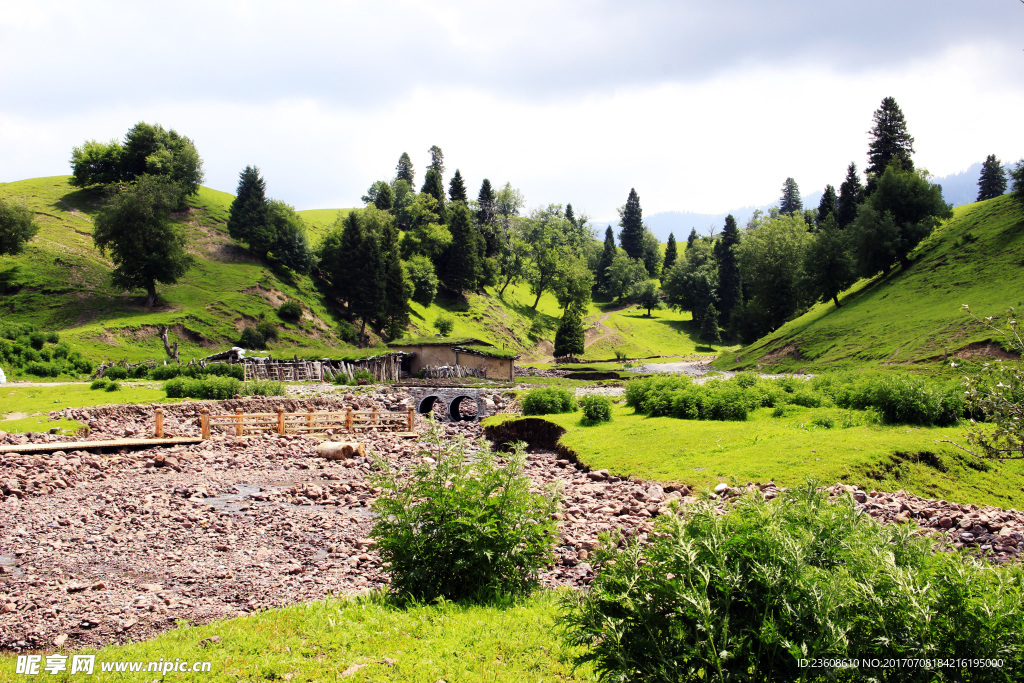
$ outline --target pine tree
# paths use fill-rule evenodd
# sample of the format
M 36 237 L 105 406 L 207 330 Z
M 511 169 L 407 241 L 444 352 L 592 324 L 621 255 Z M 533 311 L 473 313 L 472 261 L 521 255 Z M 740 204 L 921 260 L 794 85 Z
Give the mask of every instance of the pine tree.
M 988 156 L 983 164 L 978 183 L 979 190 L 976 202 L 994 198 L 1000 196 L 1006 192 L 1007 186 L 1007 177 L 1001 162 L 993 155 Z
M 868 182 L 866 193 L 870 195 L 877 185 L 878 180 L 890 164 L 897 160 L 903 170 L 915 170 L 912 159 L 914 138 L 909 135 L 904 115 L 894 98 L 886 97 L 873 115 L 874 127 L 868 132 L 872 137 L 869 146 L 867 174 Z
M 596 282 L 598 287 L 601 291 L 605 291 L 608 280 L 608 268 L 611 266 L 617 252 L 614 234 L 612 227 L 608 226 L 606 230 L 604 244 L 602 253 L 598 262 Z
M 263 256 L 272 248 L 276 240 L 275 228 L 269 219 L 265 180 L 260 176 L 258 167 L 248 166 L 240 173 L 236 196 L 231 205 L 227 225 L 229 235 L 236 240 L 246 241 L 253 253 Z
M 570 306 L 565 311 L 555 335 L 553 355 L 557 357 L 562 357 L 582 355 L 585 350 L 585 334 L 582 322 L 582 316 L 574 306 Z
M 715 255 L 718 266 L 719 285 L 718 292 L 719 305 L 723 313 L 721 317 L 723 323 L 728 325 L 732 311 L 741 298 L 741 276 L 735 247 L 740 243 L 740 235 L 737 222 L 731 214 L 726 217 L 721 237 L 715 244 Z
M 414 187 L 414 183 L 415 171 L 411 159 L 407 153 L 403 152 L 396 167 L 396 180 L 404 180 L 409 183 L 410 187 Z
M 841 307 L 837 295 L 856 281 L 853 261 L 850 251 L 850 233 L 840 229 L 833 214 L 828 214 L 825 220 L 821 221 L 814 239 L 807 252 L 805 260 L 806 285 L 814 299 L 822 301 L 832 300 L 837 308 Z
M 675 263 L 678 257 L 677 246 L 674 234 L 670 232 L 667 240 L 666 247 L 662 269 L 662 273 L 667 273 Z
M 489 179 L 484 178 L 478 193 L 477 204 L 478 205 L 476 217 L 477 222 L 482 225 L 489 225 L 494 222 L 495 202 L 495 194 Z
M 693 247 L 693 245 L 699 238 L 695 228 L 691 228 L 691 232 L 688 236 L 687 241 L 687 247 L 688 249 Z
M 798 186 L 795 180 L 791 176 L 784 182 L 780 204 L 779 213 L 782 215 L 794 215 L 803 211 L 803 205 Z
M 477 235 L 473 228 L 471 214 L 465 203 L 457 201 L 450 206 L 448 226 L 453 240 L 437 264 L 441 281 L 453 291 L 471 291 L 476 289 L 480 279 L 480 266 L 478 259 Z
M 433 168 L 428 168 L 423 186 L 421 192 L 429 195 L 433 197 L 437 200 L 437 212 L 440 217 L 441 223 L 447 223 L 445 200 L 445 195 L 441 173 Z
M 349 292 L 349 310 L 362 319 L 360 334 L 365 340 L 365 329 L 368 321 L 384 319 L 385 301 L 385 275 L 380 244 L 380 236 L 372 228 L 369 221 L 358 212 L 352 210 L 347 217 L 345 231 L 353 233 L 349 242 L 355 246 L 348 252 L 351 258 L 350 267 L 352 276 L 348 278 Z M 367 209 L 363 212 L 376 211 L 376 209 Z
M 445 170 L 444 161 L 444 156 L 441 148 L 436 145 L 432 145 L 429 151 L 431 158 L 431 163 L 428 168 L 433 169 L 439 174 L 443 176 Z
M 829 184 L 825 189 L 817 210 L 815 218 L 815 224 L 819 227 L 831 216 L 835 217 L 838 212 L 838 201 L 836 192 L 834 187 Z
M 450 202 L 460 201 L 468 204 L 468 199 L 464 182 L 459 169 L 457 169 L 450 181 L 448 195 Z
M 846 177 L 841 185 L 837 205 L 836 219 L 839 228 L 844 229 L 856 219 L 857 208 L 864 200 L 864 189 L 857 171 L 855 163 L 851 162 L 848 167 Z
M 622 229 L 619 236 L 620 244 L 630 258 L 643 258 L 644 247 L 643 242 L 644 228 L 642 220 L 642 211 L 636 189 L 631 189 L 624 208 L 621 213 L 620 224 Z

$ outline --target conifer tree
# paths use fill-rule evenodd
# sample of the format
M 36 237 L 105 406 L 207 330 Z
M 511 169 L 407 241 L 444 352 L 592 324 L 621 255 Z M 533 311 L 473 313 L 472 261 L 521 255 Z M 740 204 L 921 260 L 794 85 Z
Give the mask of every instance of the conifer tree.
M 232 238 L 248 242 L 251 252 L 265 257 L 276 241 L 276 234 L 268 213 L 268 204 L 265 181 L 261 176 L 257 167 L 247 166 L 240 174 L 236 196 L 231 205 L 227 225 L 229 234 Z
M 666 273 L 675 263 L 678 256 L 677 245 L 674 235 L 671 231 L 667 239 L 666 248 L 662 269 L 662 273 Z
M 608 268 L 611 266 L 617 252 L 614 234 L 612 227 L 608 226 L 606 230 L 604 244 L 602 253 L 598 262 L 596 282 L 598 287 L 601 291 L 606 291 L 608 280 Z
M 873 115 L 874 125 L 870 131 L 871 139 L 869 145 L 867 174 L 868 180 L 866 194 L 870 195 L 877 185 L 878 180 L 890 164 L 897 161 L 902 169 L 912 171 L 914 167 L 911 156 L 913 152 L 913 137 L 909 135 L 904 115 L 894 98 L 886 97 Z
M 477 204 L 478 205 L 476 219 L 479 224 L 484 225 L 489 225 L 494 221 L 495 207 L 495 194 L 489 179 L 484 178 L 478 193 Z
M 795 180 L 791 176 L 785 180 L 781 194 L 779 211 L 780 215 L 789 215 L 791 216 L 803 211 L 803 205 L 798 186 Z
M 1012 179 L 1012 191 L 1015 199 L 1020 203 L 1024 204 L 1024 158 L 1016 164 L 1013 170 L 1009 171 Z
M 585 334 L 582 322 L 582 316 L 575 306 L 570 306 L 565 309 L 561 322 L 555 334 L 553 356 L 558 357 L 575 356 L 582 355 L 585 350 Z
M 468 198 L 464 181 L 458 168 L 454 174 L 450 181 L 448 195 L 450 201 L 453 202 L 459 201 L 468 204 Z
M 447 211 L 442 177 L 440 172 L 433 168 L 428 168 L 425 178 L 421 193 L 432 196 L 437 202 L 437 213 L 442 224 L 447 223 Z
M 443 176 L 445 170 L 444 161 L 444 156 L 441 148 L 436 145 L 432 145 L 429 151 L 431 158 L 431 163 L 428 168 L 433 169 L 440 175 Z
M 838 212 L 838 201 L 835 189 L 832 185 L 828 184 L 825 189 L 819 204 L 815 217 L 815 224 L 820 227 L 826 221 L 829 215 L 835 217 Z
M 390 220 L 385 225 L 381 238 L 382 268 L 384 277 L 383 298 L 383 329 L 390 339 L 397 339 L 409 324 L 410 318 L 409 300 L 412 295 L 412 286 L 406 275 L 400 258 L 398 232 Z
M 403 152 L 396 167 L 396 180 L 404 180 L 409 183 L 409 187 L 414 187 L 414 183 L 415 171 L 411 159 L 407 153 Z
M 735 247 L 740 243 L 740 235 L 737 222 L 731 214 L 726 217 L 721 237 L 715 244 L 715 255 L 718 266 L 719 283 L 718 296 L 719 304 L 722 310 L 721 319 L 724 324 L 728 324 L 733 310 L 741 298 L 741 276 Z
M 981 201 L 994 198 L 1000 196 L 1006 192 L 1007 186 L 1007 177 L 1001 162 L 993 155 L 988 156 L 983 164 L 978 183 L 979 192 L 976 201 Z
M 688 236 L 687 241 L 687 249 L 692 248 L 693 245 L 699 238 L 695 228 L 691 228 L 691 232 Z
M 630 258 L 642 259 L 644 254 L 644 247 L 643 242 L 644 228 L 642 220 L 642 211 L 636 190 L 631 188 L 627 201 L 621 212 L 619 225 L 622 229 L 619 236 L 620 244 Z
M 470 291 L 476 288 L 480 279 L 479 249 L 477 243 L 477 234 L 473 228 L 471 214 L 465 203 L 455 202 L 450 206 L 448 227 L 452 237 L 451 243 L 437 264 L 440 278 L 443 283 L 454 291 Z
M 846 177 L 841 185 L 837 205 L 836 219 L 839 228 L 844 229 L 856 219 L 857 207 L 864 201 L 864 189 L 857 171 L 855 163 L 851 162 L 848 167 Z
M 825 220 L 820 221 L 814 240 L 809 247 L 805 259 L 806 285 L 813 299 L 823 301 L 832 300 L 837 308 L 841 307 L 837 295 L 851 285 L 856 279 L 853 261 L 850 250 L 851 232 L 841 230 L 833 214 L 828 214 Z
M 699 336 L 702 341 L 709 343 L 719 343 L 722 341 L 719 326 L 719 315 L 717 310 L 713 304 L 709 303 L 704 311 L 701 322 L 701 328 Z

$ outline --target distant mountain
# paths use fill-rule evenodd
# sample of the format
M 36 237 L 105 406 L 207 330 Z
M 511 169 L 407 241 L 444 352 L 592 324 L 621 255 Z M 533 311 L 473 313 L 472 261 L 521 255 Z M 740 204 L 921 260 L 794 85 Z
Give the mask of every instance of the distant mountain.
M 671 231 L 679 241 L 685 239 L 693 228 L 701 235 L 707 235 L 713 230 L 716 234 L 721 231 L 726 216 L 731 213 L 742 227 L 749 221 L 756 208 L 765 212 L 777 203 L 760 206 L 748 206 L 714 214 L 679 211 L 661 212 L 645 216 L 644 222 L 663 243 Z M 931 182 L 941 185 L 945 200 L 956 206 L 960 206 L 972 203 L 976 200 L 978 190 L 977 185 L 982 163 L 975 163 L 962 172 L 944 176 L 931 178 Z M 802 197 L 805 208 L 817 208 L 823 193 L 820 190 Z M 606 221 L 591 221 L 603 236 L 604 226 L 610 225 L 618 233 L 618 218 Z M 1011 166 L 1006 166 L 1008 172 Z

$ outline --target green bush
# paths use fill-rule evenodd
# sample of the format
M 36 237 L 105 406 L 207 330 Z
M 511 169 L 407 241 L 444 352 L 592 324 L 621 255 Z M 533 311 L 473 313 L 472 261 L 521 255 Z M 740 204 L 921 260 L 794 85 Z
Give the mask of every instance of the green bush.
M 577 410 L 577 404 L 574 394 L 568 390 L 555 387 L 548 387 L 529 391 L 520 403 L 524 415 L 538 415 L 573 412 Z
M 243 396 L 282 396 L 286 394 L 284 382 L 273 380 L 254 380 L 247 382 L 242 382 L 238 393 Z
M 781 501 L 767 502 L 758 494 L 743 498 L 724 516 L 711 504 L 690 505 L 679 513 L 659 516 L 648 544 L 636 542 L 619 549 L 617 538 L 604 537 L 604 546 L 594 556 L 595 579 L 589 590 L 565 593 L 566 637 L 572 645 L 585 648 L 579 662 L 593 661 L 601 680 L 630 682 L 689 681 L 971 681 L 1012 680 L 1024 667 L 1024 567 L 994 565 L 956 553 L 935 553 L 932 539 L 918 535 L 913 524 L 882 524 L 857 511 L 850 498 L 832 502 L 811 484 L 786 493 Z M 958 658 L 1002 660 L 1002 667 L 898 668 L 885 662 L 917 658 L 953 660 Z M 806 668 L 799 660 L 858 660 L 857 668 Z
M 339 338 L 346 343 L 352 345 L 358 344 L 359 340 L 359 330 L 350 321 L 342 320 L 338 325 L 337 329 Z
M 382 490 L 372 507 L 378 519 L 370 534 L 376 541 L 376 549 L 390 576 L 390 589 L 395 596 L 423 601 L 496 598 L 501 596 L 529 594 L 538 584 L 540 569 L 552 560 L 557 527 L 551 516 L 557 509 L 556 492 L 532 493 L 530 480 L 524 473 L 525 456 L 521 446 L 499 460 L 486 444 L 470 456 L 464 440 L 442 442 L 436 430 L 432 433 L 436 451 L 420 453 L 436 459 L 436 464 L 424 460 L 417 464 L 408 480 L 399 480 L 388 463 L 379 464 L 384 473 L 374 478 L 374 485 Z
M 612 408 L 610 399 L 604 396 L 592 395 L 585 395 L 579 399 L 579 403 L 582 413 L 582 417 L 581 422 L 585 425 L 594 425 L 603 422 L 611 421 L 612 417 Z
M 192 398 L 210 400 L 221 400 L 228 399 L 240 394 L 242 382 L 232 377 L 215 377 L 201 378 L 179 377 L 170 379 L 165 383 L 164 388 L 168 398 Z
M 175 364 L 170 364 L 166 365 L 158 365 L 149 371 L 149 378 L 158 381 L 165 381 L 180 376 L 182 373 L 182 366 Z
M 109 380 L 125 380 L 128 376 L 128 369 L 121 366 L 112 366 L 104 370 L 103 377 Z
M 364 385 L 373 384 L 377 381 L 375 377 L 369 370 L 361 369 L 354 372 L 351 378 L 346 374 L 342 373 L 335 375 L 335 384 L 340 385 Z
M 46 334 L 46 342 L 53 344 L 58 344 L 60 340 L 59 333 L 52 331 Z
M 268 320 L 261 320 L 256 325 L 256 332 L 261 335 L 265 342 L 277 341 L 278 337 L 278 330 L 275 324 Z
M 199 369 L 200 373 L 207 376 L 224 376 L 233 377 L 239 380 L 244 380 L 244 366 L 240 363 L 211 363 Z
M 104 391 L 108 392 L 112 392 L 120 390 L 120 386 L 118 382 L 112 381 L 104 387 Z
M 90 390 L 94 390 L 105 389 L 109 383 L 107 379 L 100 378 L 93 381 L 90 385 Z
M 38 362 L 34 361 L 28 363 L 25 367 L 25 373 L 41 377 L 58 377 L 61 373 L 60 368 L 55 364 L 47 362 Z
M 301 305 L 298 301 L 290 300 L 283 303 L 277 310 L 278 316 L 283 320 L 294 323 L 300 320 L 303 314 L 303 309 Z
M 454 327 L 455 321 L 453 317 L 446 313 L 442 313 L 434 320 L 434 328 L 444 337 L 451 335 Z
M 34 350 L 41 350 L 45 344 L 47 339 L 47 335 L 44 332 L 34 331 L 29 334 L 29 343 Z
M 246 326 L 241 333 L 238 342 L 239 346 L 246 349 L 254 349 L 261 350 L 266 348 L 267 341 L 265 336 L 254 326 Z
M 964 403 L 961 390 L 957 387 L 942 387 L 919 378 L 903 377 L 891 377 L 872 383 L 869 390 L 870 405 L 878 409 L 884 422 L 891 424 L 908 424 L 924 426 L 948 426 L 956 423 L 964 411 Z

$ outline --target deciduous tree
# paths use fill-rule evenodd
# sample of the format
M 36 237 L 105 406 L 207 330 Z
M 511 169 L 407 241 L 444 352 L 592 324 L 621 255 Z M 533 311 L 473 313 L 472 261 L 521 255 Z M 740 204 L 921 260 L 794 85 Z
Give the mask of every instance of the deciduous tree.
M 0 198 L 0 256 L 6 255 L 15 255 L 21 253 L 25 244 L 37 234 L 39 227 L 35 224 L 33 213 L 24 205 Z
M 837 296 L 856 280 L 854 265 L 850 250 L 850 233 L 840 229 L 833 214 L 828 214 L 827 218 L 819 225 L 813 241 L 808 248 L 805 259 L 806 286 L 812 299 L 823 301 L 832 300 L 837 308 L 841 306 Z
M 673 268 L 661 279 L 666 303 L 677 309 L 691 311 L 694 319 L 699 322 L 709 304 L 713 305 L 718 302 L 719 275 L 712 244 L 706 240 L 698 240 L 678 258 Z
M 128 290 L 143 289 L 147 292 L 146 306 L 153 307 L 157 297 L 156 284 L 175 284 L 192 266 L 195 260 L 185 251 L 186 239 L 183 230 L 171 220 L 170 213 L 177 205 L 181 190 L 176 184 L 164 177 L 143 175 L 121 189 L 97 215 L 93 237 L 94 242 L 103 254 L 109 254 L 114 266 L 111 276 L 112 285 Z
M 631 292 L 634 285 L 647 279 L 648 275 L 646 268 L 642 260 L 630 258 L 624 251 L 616 251 L 611 264 L 606 270 L 605 294 L 610 297 L 622 300 Z

